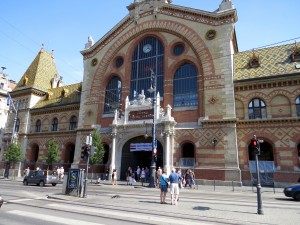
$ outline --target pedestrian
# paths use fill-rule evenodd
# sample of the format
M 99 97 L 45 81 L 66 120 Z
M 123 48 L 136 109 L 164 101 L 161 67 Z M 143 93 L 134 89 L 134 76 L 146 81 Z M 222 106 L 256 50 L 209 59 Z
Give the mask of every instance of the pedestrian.
M 183 186 L 183 180 L 184 179 L 180 180 L 178 186 L 179 184 L 179 189 L 185 188 Z M 179 175 L 179 176 L 183 176 L 181 174 L 181 169 L 178 169 L 177 172 Z
M 144 185 L 142 184 L 144 184 L 146 177 L 145 170 L 143 166 L 142 168 L 140 178 L 140 180 L 143 187 Z
M 113 169 L 112 176 L 112 185 L 117 185 L 117 173 L 116 169 Z
M 26 176 L 29 176 L 30 172 L 30 167 L 28 167 L 26 171 Z
M 170 185 L 171 199 L 171 205 L 177 205 L 178 200 L 179 196 L 179 187 L 178 185 L 182 178 L 177 172 L 176 174 L 176 169 L 174 168 L 173 167 L 172 172 L 169 176 Z
M 139 181 L 140 177 L 141 170 L 139 166 L 137 166 L 136 174 L 137 176 L 136 175 L 136 180 Z
M 162 174 L 162 170 L 159 166 L 156 172 L 156 176 L 155 179 L 156 177 L 156 181 L 155 184 L 156 182 L 156 187 L 159 188 L 160 188 L 160 177 Z
M 195 176 L 194 172 L 190 169 L 189 168 L 190 182 L 190 188 L 194 188 L 195 189 L 196 188 L 195 181 Z
M 135 178 L 136 174 L 135 170 L 132 170 L 132 174 L 131 175 L 132 181 L 131 185 L 134 183 L 136 183 L 136 179 Z
M 145 173 L 146 179 L 145 177 L 145 182 L 149 182 L 150 172 L 147 166 L 145 169 Z
M 60 167 L 57 167 L 57 170 L 56 170 L 58 178 L 60 179 L 61 174 L 60 169 Z
M 64 178 L 64 167 L 61 167 L 60 170 L 60 180 L 63 180 Z
M 109 171 L 107 167 L 106 168 L 105 172 L 105 176 L 104 180 L 108 180 Z
M 160 203 L 163 204 L 167 204 L 166 201 L 166 195 L 168 191 L 168 178 L 166 174 L 166 172 L 167 171 L 163 170 L 162 174 L 159 179 L 160 179 L 160 191 L 161 189 L 160 198 Z
M 132 181 L 130 182 L 132 170 L 130 166 L 129 166 L 126 172 L 126 178 L 127 184 L 128 186 L 131 182 L 132 185 Z

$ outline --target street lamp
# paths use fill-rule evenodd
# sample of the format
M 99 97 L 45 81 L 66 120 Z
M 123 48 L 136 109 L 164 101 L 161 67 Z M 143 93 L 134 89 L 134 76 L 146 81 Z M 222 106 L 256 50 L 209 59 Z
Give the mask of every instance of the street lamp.
M 152 157 L 150 169 L 151 169 L 151 175 L 150 180 L 149 187 L 154 188 L 155 186 L 156 165 L 157 144 L 156 137 L 156 111 L 157 101 L 156 97 L 157 93 L 157 77 L 153 70 L 151 68 L 151 86 L 148 90 L 149 93 L 154 93 L 153 100 L 153 118 L 152 137 L 153 137 L 152 144 Z

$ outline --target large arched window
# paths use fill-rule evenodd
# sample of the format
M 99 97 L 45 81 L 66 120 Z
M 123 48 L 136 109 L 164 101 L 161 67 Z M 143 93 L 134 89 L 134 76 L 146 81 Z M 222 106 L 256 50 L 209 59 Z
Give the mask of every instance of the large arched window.
M 147 91 L 151 86 L 151 70 L 153 71 L 157 79 L 157 90 L 162 98 L 163 97 L 163 93 L 164 61 L 164 48 L 160 40 L 154 37 L 147 37 L 140 42 L 135 49 L 132 58 L 131 84 L 130 91 L 130 100 L 135 99 L 144 89 L 146 97 L 154 97 Z
M 18 117 L 15 124 L 15 132 L 19 132 L 20 124 L 20 120 Z
M 267 117 L 266 112 L 266 106 L 264 101 L 260 99 L 254 99 L 249 103 L 248 108 L 249 119 L 264 118 L 266 118 Z
M 51 131 L 57 131 L 58 127 L 58 120 L 59 119 L 55 118 L 52 120 L 52 124 Z
M 75 130 L 77 127 L 77 117 L 76 116 L 72 116 L 70 119 L 69 130 Z
M 183 143 L 181 147 L 182 155 L 181 153 L 180 166 L 183 167 L 194 167 L 195 163 L 195 146 L 191 143 Z
M 35 132 L 40 132 L 41 130 L 41 120 L 37 120 L 35 126 Z
M 112 113 L 115 109 L 119 108 L 121 101 L 122 83 L 119 77 L 115 76 L 108 82 L 108 83 L 106 87 L 105 96 L 104 112 L 105 114 Z
M 199 105 L 198 104 L 198 91 L 197 72 L 197 68 L 193 65 L 189 63 L 188 63 L 181 65 L 176 71 L 174 77 L 173 93 L 174 103 L 174 107 L 195 106 Z
M 295 101 L 296 105 L 296 109 L 297 115 L 299 118 L 300 114 L 300 97 L 299 95 L 296 99 L 296 103 Z

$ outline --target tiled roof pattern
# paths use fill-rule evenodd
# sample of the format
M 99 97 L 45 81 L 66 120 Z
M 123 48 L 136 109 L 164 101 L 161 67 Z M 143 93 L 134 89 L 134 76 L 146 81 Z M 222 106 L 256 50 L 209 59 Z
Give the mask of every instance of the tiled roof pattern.
M 76 83 L 78 84 L 74 84 L 66 86 L 50 89 L 48 89 L 48 94 L 40 100 L 34 107 L 34 109 L 46 107 L 51 107 L 67 105 L 71 104 L 80 103 L 81 94 L 81 83 Z M 64 95 L 63 96 L 64 89 L 66 94 Z
M 35 87 L 37 88 L 45 91 L 51 88 L 51 79 L 56 76 L 58 75 L 58 71 L 57 71 L 53 56 L 49 53 L 42 49 L 38 54 L 26 71 L 18 83 L 16 87 L 16 89 L 23 87 Z M 27 79 L 27 82 L 24 82 L 25 79 Z
M 235 54 L 234 59 L 234 80 L 238 81 L 250 79 L 267 77 L 274 76 L 278 76 L 286 74 L 300 73 L 300 69 L 296 69 L 295 65 L 300 63 L 298 62 L 292 62 L 290 55 L 294 52 L 295 48 L 295 44 L 286 44 L 288 45 L 283 45 L 251 51 L 246 51 Z M 260 62 L 260 66 L 256 68 L 249 67 L 249 63 L 251 56 L 252 58 L 253 53 L 259 58 Z

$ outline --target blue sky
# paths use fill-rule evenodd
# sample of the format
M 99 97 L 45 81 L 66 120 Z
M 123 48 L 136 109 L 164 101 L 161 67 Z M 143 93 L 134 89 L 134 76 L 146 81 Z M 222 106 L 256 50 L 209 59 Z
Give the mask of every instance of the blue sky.
M 96 42 L 128 14 L 127 6 L 134 0 L 28 0 L 0 0 L 0 6 L 1 10 L 0 17 L 0 67 L 4 66 L 7 68 L 4 72 L 9 75 L 10 79 L 18 81 L 25 72 L 37 54 L 43 42 L 47 51 L 54 49 L 57 68 L 60 76 L 62 76 L 66 84 L 81 82 L 83 73 L 83 64 L 81 52 L 90 34 Z M 282 44 L 300 42 L 299 14 L 300 4 L 300 0 L 232 0 L 237 10 L 239 20 L 236 24 L 236 31 L 239 50 L 243 51 L 261 47 L 276 43 L 282 42 Z M 209 11 L 213 11 L 217 9 L 222 0 L 173 0 L 173 4 Z

